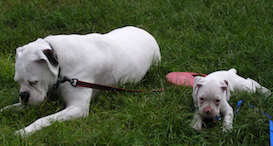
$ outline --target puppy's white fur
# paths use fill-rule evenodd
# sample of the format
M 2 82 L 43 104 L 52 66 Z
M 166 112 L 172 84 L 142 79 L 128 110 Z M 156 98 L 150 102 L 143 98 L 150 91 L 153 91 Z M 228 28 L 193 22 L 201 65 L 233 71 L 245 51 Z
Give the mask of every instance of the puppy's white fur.
M 233 119 L 233 108 L 229 105 L 228 101 L 230 100 L 230 91 L 232 92 L 236 91 L 241 92 L 239 91 L 244 91 L 252 93 L 259 91 L 267 95 L 267 96 L 271 94 L 270 90 L 269 90 L 250 78 L 245 79 L 241 77 L 236 74 L 238 72 L 233 68 L 227 71 L 217 71 L 210 74 L 205 77 L 196 76 L 194 80 L 193 93 L 192 93 L 194 104 L 196 109 L 196 113 L 192 121 L 192 127 L 197 130 L 200 130 L 202 126 L 202 122 L 203 118 L 213 118 L 221 114 L 224 118 L 223 119 L 223 127 L 224 125 L 223 131 L 231 130 L 233 126 L 232 127 Z
M 38 39 L 35 41 L 18 48 L 16 55 L 15 76 L 14 78 L 20 86 L 20 93 L 29 93 L 29 97 L 26 103 L 21 102 L 4 108 L 1 110 L 16 106 L 20 108 L 23 104 L 38 104 L 46 99 L 48 93 L 52 88 L 58 77 L 60 67 L 60 75 L 70 78 L 75 78 L 87 82 L 109 85 L 119 85 L 128 82 L 137 83 L 142 79 L 149 69 L 152 64 L 159 61 L 161 57 L 159 47 L 154 37 L 144 30 L 139 28 L 129 26 L 117 29 L 105 34 L 99 34 L 95 33 L 84 35 L 61 35 L 49 36 L 43 39 Z M 86 117 L 89 113 L 89 105 L 91 98 L 94 94 L 94 89 L 72 86 L 67 82 L 62 84 L 58 89 L 62 98 L 66 105 L 65 109 L 57 113 L 38 119 L 28 126 L 15 133 L 26 136 L 44 127 L 50 126 L 51 122 L 58 121 L 60 122 L 74 118 Z

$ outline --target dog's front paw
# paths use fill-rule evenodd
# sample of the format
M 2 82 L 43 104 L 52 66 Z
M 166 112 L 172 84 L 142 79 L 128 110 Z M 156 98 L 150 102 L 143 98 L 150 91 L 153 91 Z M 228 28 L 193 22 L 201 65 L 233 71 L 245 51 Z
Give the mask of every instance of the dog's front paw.
M 191 125 L 193 129 L 197 130 L 201 130 L 202 124 L 202 118 L 199 114 L 195 114 L 192 120 L 192 121 Z
M 31 134 L 28 132 L 24 130 L 26 129 L 19 129 L 21 130 L 17 130 L 14 134 L 14 135 L 18 135 L 22 137 L 22 138 L 26 138 Z
M 202 122 L 199 122 L 193 121 L 192 128 L 196 130 L 201 130 L 202 124 Z
M 231 125 L 227 125 L 229 126 L 224 126 L 222 130 L 223 133 L 231 132 L 233 128 L 233 126 Z

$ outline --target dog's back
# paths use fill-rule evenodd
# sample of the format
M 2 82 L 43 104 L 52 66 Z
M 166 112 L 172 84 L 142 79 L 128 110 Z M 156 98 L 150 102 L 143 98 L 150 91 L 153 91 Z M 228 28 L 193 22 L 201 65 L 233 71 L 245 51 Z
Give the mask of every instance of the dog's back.
M 235 92 L 233 91 L 240 92 L 244 91 L 254 93 L 258 90 L 262 92 L 262 93 L 266 95 L 270 95 L 272 93 L 268 89 L 262 86 L 257 82 L 250 78 L 248 78 L 246 79 L 238 75 L 237 74 L 237 70 L 233 68 L 232 68 L 227 71 L 217 71 L 210 74 L 205 78 L 218 78 L 222 80 L 226 80 L 230 89 L 230 91 Z
M 44 39 L 51 44 L 58 55 L 59 63 L 63 65 L 68 64 L 73 67 L 68 68 L 62 67 L 62 73 L 66 73 L 66 76 L 83 78 L 84 75 L 80 75 L 82 69 L 86 69 L 83 73 L 89 72 L 88 76 L 94 80 L 86 80 L 96 83 L 110 85 L 121 83 L 122 84 L 128 82 L 139 82 L 145 75 L 152 64 L 161 60 L 159 47 L 154 37 L 144 30 L 136 27 L 128 26 L 117 29 L 105 34 L 92 33 L 85 35 L 60 35 L 50 36 Z M 75 74 L 75 69 L 78 72 Z M 67 74 L 68 73 L 74 73 L 72 74 Z
M 159 47 L 154 37 L 144 30 L 136 27 L 128 26 L 126 27 L 114 30 L 104 35 L 108 38 L 115 42 L 116 48 L 115 48 L 118 54 L 119 58 L 115 58 L 117 62 L 124 65 L 125 66 L 119 69 L 121 70 L 117 70 L 114 72 L 125 72 L 129 76 L 123 77 L 122 76 L 122 80 L 127 81 L 129 77 L 130 78 L 132 79 L 131 82 L 139 82 L 143 77 L 146 73 L 152 64 L 153 63 L 157 63 L 160 61 L 161 57 Z

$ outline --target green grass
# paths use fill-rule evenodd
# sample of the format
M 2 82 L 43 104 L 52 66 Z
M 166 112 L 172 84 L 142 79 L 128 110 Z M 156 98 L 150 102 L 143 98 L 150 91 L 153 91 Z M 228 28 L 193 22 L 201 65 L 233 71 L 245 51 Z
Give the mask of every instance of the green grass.
M 19 86 L 13 80 L 15 51 L 17 47 L 52 34 L 69 34 L 73 33 L 84 34 L 93 32 L 106 33 L 116 28 L 128 25 L 140 26 L 152 34 L 157 40 L 161 49 L 162 61 L 160 67 L 153 67 L 142 82 L 135 89 L 151 89 L 169 87 L 164 93 L 123 93 L 105 92 L 91 101 L 90 114 L 87 118 L 58 123 L 35 133 L 26 140 L 12 134 L 17 130 L 31 123 L 36 119 L 59 111 L 65 107 L 60 99 L 49 100 L 38 106 L 27 107 L 21 111 L 6 111 L 0 114 L 0 145 L 133 145 L 258 145 L 269 145 L 269 138 L 268 119 L 257 112 L 246 104 L 240 108 L 239 114 L 234 117 L 234 128 L 231 133 L 221 134 L 221 122 L 211 123 L 199 133 L 193 130 L 189 125 L 194 113 L 191 88 L 167 86 L 164 82 L 166 74 L 173 71 L 189 71 L 207 74 L 214 71 L 232 68 L 236 68 L 240 76 L 252 78 L 272 90 L 273 67 L 272 63 L 273 45 L 273 2 L 268 0 L 182 0 L 106 0 L 102 1 L 96 0 L 76 0 L 1 0 L 0 5 L 0 101 L 0 107 L 17 102 Z M 234 109 L 239 100 L 244 99 L 256 107 L 272 115 L 273 98 L 258 94 L 234 93 L 231 98 L 230 104 Z

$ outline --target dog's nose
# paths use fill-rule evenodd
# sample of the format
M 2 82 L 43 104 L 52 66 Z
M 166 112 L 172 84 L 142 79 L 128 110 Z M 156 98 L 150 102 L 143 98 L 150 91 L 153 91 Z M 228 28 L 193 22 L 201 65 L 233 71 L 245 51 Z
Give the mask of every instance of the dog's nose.
M 203 113 L 207 114 L 208 115 L 212 114 L 213 113 L 213 109 L 208 108 L 204 108 Z
M 30 94 L 29 93 L 28 91 L 24 91 L 26 92 L 22 92 L 18 95 L 20 96 L 22 101 L 24 102 L 22 103 L 27 103 L 29 99 Z

